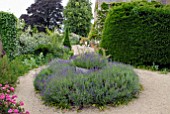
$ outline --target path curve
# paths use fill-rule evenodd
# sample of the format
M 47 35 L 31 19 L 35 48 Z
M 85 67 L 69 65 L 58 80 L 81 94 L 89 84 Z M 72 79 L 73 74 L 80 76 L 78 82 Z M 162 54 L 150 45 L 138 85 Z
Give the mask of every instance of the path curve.
M 107 107 L 110 108 L 102 112 L 95 108 L 93 110 L 92 108 L 88 109 L 82 109 L 84 110 L 78 113 L 81 114 L 170 114 L 170 73 L 166 75 L 155 72 L 144 70 L 134 69 L 137 74 L 139 75 L 140 81 L 144 88 L 139 97 L 139 98 L 134 100 L 127 105 L 125 106 L 120 106 L 115 108 L 113 107 Z M 19 78 L 20 84 L 18 84 L 16 90 L 16 94 L 20 97 L 17 99 L 24 101 L 25 105 L 24 107 L 25 109 L 30 111 L 31 114 L 63 114 L 61 110 L 45 106 L 41 100 L 39 94 L 36 94 L 34 89 L 33 82 L 35 78 L 35 76 L 45 67 L 41 67 L 33 70 L 28 73 L 28 74 L 24 76 Z M 77 114 L 77 112 L 75 111 L 66 111 L 64 114 Z
M 81 112 L 79 114 L 130 114 L 170 114 L 170 74 L 164 75 L 157 72 L 153 72 L 144 70 L 135 69 L 135 72 L 139 75 L 142 86 L 143 84 L 144 90 L 140 95 L 138 99 L 136 99 L 131 102 L 126 106 L 121 106 L 116 108 L 112 107 L 111 107 L 103 112 L 102 112 L 97 109 L 85 109 Z M 20 84 L 18 84 L 16 90 L 16 94 L 20 97 L 17 99 L 24 101 L 25 105 L 25 109 L 30 111 L 31 113 L 32 114 L 64 114 L 60 111 L 62 110 L 57 110 L 53 108 L 45 106 L 41 100 L 39 95 L 35 93 L 35 91 L 33 85 L 33 81 L 35 77 L 40 71 L 43 67 L 41 67 L 33 70 L 28 73 L 28 74 L 24 76 L 19 78 L 20 82 Z M 67 114 L 77 114 L 77 112 L 75 111 L 68 111 L 64 113 Z

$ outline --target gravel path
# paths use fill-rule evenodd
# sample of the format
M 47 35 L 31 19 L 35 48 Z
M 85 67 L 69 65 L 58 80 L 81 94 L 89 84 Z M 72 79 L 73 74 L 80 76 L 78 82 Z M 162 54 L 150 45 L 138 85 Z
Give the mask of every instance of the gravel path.
M 126 106 L 122 106 L 115 108 L 111 107 L 108 109 L 102 112 L 97 109 L 85 109 L 79 114 L 99 114 L 97 113 L 104 114 L 170 114 L 170 74 L 165 75 L 154 72 L 143 70 L 135 69 L 135 72 L 139 75 L 142 86 L 143 84 L 144 90 L 140 95 L 138 99 L 136 99 L 131 102 Z M 43 67 L 40 67 L 40 68 L 30 71 L 26 76 L 20 77 L 20 83 L 17 87 L 16 90 L 16 94 L 20 97 L 17 99 L 24 101 L 25 105 L 25 109 L 30 111 L 31 113 L 32 114 L 63 114 L 60 110 L 56 110 L 56 109 L 45 106 L 41 100 L 39 95 L 35 93 L 33 85 L 33 81 L 35 76 Z M 78 112 L 74 111 L 68 111 L 64 113 L 67 114 L 75 114 Z
M 131 102 L 126 106 L 120 106 L 115 108 L 113 107 L 109 107 L 104 111 L 100 111 L 96 108 L 92 109 L 93 108 L 87 109 L 82 109 L 84 110 L 78 113 L 81 114 L 170 114 L 170 74 L 164 75 L 157 72 L 153 72 L 144 70 L 135 69 L 135 72 L 139 75 L 141 84 L 143 85 L 144 89 L 141 93 L 138 99 L 136 99 Z M 25 105 L 24 107 L 25 109 L 30 111 L 31 114 L 77 114 L 77 112 L 75 111 L 65 111 L 65 112 L 58 109 L 59 110 L 49 107 L 45 106 L 41 100 L 39 95 L 35 93 L 34 87 L 33 86 L 33 82 L 36 75 L 36 74 L 40 72 L 44 67 L 40 67 L 40 68 L 32 70 L 28 74 L 24 76 L 19 78 L 20 84 L 19 83 L 16 89 L 16 94 L 20 97 L 17 99 L 24 101 Z

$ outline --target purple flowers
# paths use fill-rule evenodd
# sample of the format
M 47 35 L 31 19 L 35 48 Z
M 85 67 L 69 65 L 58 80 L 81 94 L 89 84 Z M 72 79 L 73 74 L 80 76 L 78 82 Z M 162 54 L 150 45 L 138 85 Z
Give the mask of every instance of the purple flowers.
M 92 53 L 85 53 L 79 56 L 75 57 L 75 59 L 73 59 L 73 63 L 78 67 L 80 67 L 90 69 L 96 68 L 100 69 L 105 66 L 106 66 L 108 62 L 107 58 L 106 58 L 101 55 L 94 53 L 90 52 Z

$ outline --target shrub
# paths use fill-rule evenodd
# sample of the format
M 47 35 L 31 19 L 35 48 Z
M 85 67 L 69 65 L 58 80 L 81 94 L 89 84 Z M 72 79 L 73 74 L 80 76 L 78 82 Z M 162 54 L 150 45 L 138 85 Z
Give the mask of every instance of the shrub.
M 6 52 L 8 56 L 9 57 L 13 57 L 14 55 L 14 54 L 16 47 L 16 43 L 17 31 L 16 27 L 17 19 L 13 14 L 11 14 L 4 12 L 0 12 L 0 34 L 1 38 L 0 40 L 2 40 L 3 45 L 4 49 Z
M 59 47 L 63 46 L 63 39 L 64 41 L 63 35 L 56 31 L 51 31 L 48 29 L 46 29 L 47 33 L 50 37 L 51 43 L 52 43 L 52 47 Z
M 0 83 L 2 84 L 11 83 L 9 84 L 14 84 L 17 80 L 17 78 L 15 74 L 13 74 L 11 67 L 10 61 L 9 60 L 7 56 L 5 56 L 1 59 L 0 60 Z
M 22 55 L 21 57 L 21 55 L 17 57 L 11 61 L 9 60 L 7 56 L 6 56 L 1 59 L 0 60 L 0 82 L 1 84 L 5 84 L 7 83 L 13 85 L 17 82 L 19 76 L 21 76 L 28 72 L 30 70 L 34 68 L 38 67 L 38 66 L 43 64 L 47 62 L 46 61 L 48 62 L 41 53 L 39 56 L 29 55 Z
M 0 60 L 0 83 L 2 84 L 6 84 L 6 83 L 14 85 L 12 84 L 15 84 L 17 81 L 18 77 L 23 75 L 31 69 L 28 68 L 30 67 L 24 64 L 22 59 L 24 58 L 22 56 L 18 56 L 18 57 L 11 61 L 10 62 L 7 56 L 4 57 L 1 59 Z
M 71 50 L 71 46 L 69 38 L 69 31 L 67 27 L 65 32 L 63 45 L 70 48 Z
M 14 77 L 18 77 L 23 75 L 29 71 L 30 70 L 29 66 L 28 66 L 25 64 L 23 62 L 26 57 L 29 57 L 25 55 L 21 55 L 23 56 L 19 56 L 14 59 L 15 60 L 10 61 L 10 63 L 9 63 L 11 66 L 11 71 Z
M 87 36 L 90 30 L 91 20 L 93 18 L 92 14 L 92 10 L 90 1 L 88 0 L 80 0 L 82 1 L 74 0 L 69 0 L 67 5 L 64 9 L 63 13 L 65 18 L 64 23 L 64 25 L 68 27 L 70 31 L 71 32 L 79 35 L 84 37 L 88 37 Z
M 91 27 L 88 37 L 90 39 L 99 39 L 100 36 L 101 38 L 101 34 L 99 37 L 99 35 L 96 25 L 96 21 Z
M 16 97 L 16 95 L 12 95 L 14 92 L 14 88 L 9 86 L 9 85 L 6 84 L 4 87 L 1 83 L 0 86 L 0 113 L 3 114 L 29 114 L 29 113 L 27 110 L 25 113 L 24 108 L 21 107 L 25 104 L 21 101 L 20 102 L 16 102 L 17 95 Z
M 67 61 L 56 61 L 51 64 L 48 69 L 43 71 L 37 76 L 35 81 L 34 84 L 36 88 L 36 89 L 40 90 L 42 94 L 41 94 L 43 98 L 47 104 L 51 104 L 60 107 L 65 108 L 69 108 L 72 106 L 76 106 L 80 108 L 82 107 L 94 105 L 99 106 L 103 106 L 109 104 L 117 105 L 120 104 L 126 103 L 137 95 L 140 89 L 138 76 L 135 74 L 131 67 L 126 65 L 120 64 L 110 63 L 108 66 L 97 72 L 91 72 L 84 74 L 85 73 L 76 72 L 76 71 L 75 67 L 68 64 Z
M 21 35 L 19 39 L 20 46 L 18 47 L 19 49 L 19 54 L 28 54 L 33 53 L 41 47 L 39 46 L 45 45 L 49 45 L 47 46 L 51 45 L 51 41 L 50 36 L 46 35 L 48 34 L 42 33 L 34 33 L 32 36 L 29 32 L 29 30 L 27 31 L 22 34 Z
M 113 6 L 109 13 L 105 22 L 105 24 L 101 43 L 101 47 L 105 48 L 107 50 L 107 54 L 110 54 L 113 60 L 135 65 L 151 65 L 154 63 L 160 66 L 165 66 L 170 64 L 170 53 L 169 49 L 170 45 L 169 46 L 170 38 L 169 39 L 170 33 L 169 29 L 170 25 L 170 19 L 169 21 L 170 15 L 170 6 L 165 6 L 159 3 L 152 1 L 154 2 L 147 2 L 143 1 L 141 2 L 136 2 L 122 3 L 118 5 Z
M 62 58 L 71 54 L 69 54 L 70 48 L 68 51 L 63 45 L 63 39 L 62 35 L 59 34 L 55 32 L 53 32 L 47 29 L 47 33 L 37 33 L 29 34 L 33 31 L 28 29 L 26 32 L 22 33 L 19 39 L 18 54 L 16 55 L 27 54 L 33 54 L 37 56 L 39 56 L 42 52 L 45 57 L 50 55 L 50 58 L 57 58 L 55 57 Z
M 48 83 L 55 75 L 60 75 L 61 77 L 64 73 L 66 74 L 68 73 L 63 70 L 66 68 L 67 68 L 69 69 L 67 70 L 72 69 L 73 71 L 74 67 L 70 67 L 69 64 L 71 64 L 70 61 L 66 60 L 54 59 L 56 60 L 54 60 L 49 63 L 49 67 L 48 68 L 41 71 L 36 78 L 34 82 L 34 85 L 37 90 L 41 91 L 41 93 L 43 93 Z
M 107 62 L 107 58 L 106 58 L 101 55 L 97 54 L 93 52 L 88 52 L 90 53 L 85 53 L 78 56 L 74 59 L 73 58 L 73 63 L 75 66 L 89 69 L 95 68 L 99 68 L 99 69 L 105 66 L 106 66 L 108 61 Z
M 77 35 L 78 34 L 71 33 L 69 37 L 70 41 L 71 46 L 72 45 L 76 45 L 79 44 L 79 39 L 80 41 L 81 36 Z

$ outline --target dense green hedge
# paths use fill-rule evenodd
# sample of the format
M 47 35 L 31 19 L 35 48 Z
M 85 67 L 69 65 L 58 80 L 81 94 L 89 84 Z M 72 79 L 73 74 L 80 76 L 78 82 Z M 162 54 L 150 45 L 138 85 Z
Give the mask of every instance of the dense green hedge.
M 158 65 L 163 65 L 161 66 L 169 65 L 170 63 L 170 8 L 169 6 L 165 6 L 159 3 L 155 2 L 147 2 L 143 1 L 141 2 L 137 2 L 123 3 L 116 5 L 112 4 L 112 8 L 107 16 L 105 23 L 102 37 L 101 46 L 107 50 L 107 54 L 111 54 L 112 59 L 116 61 L 120 61 L 126 63 L 136 65 L 150 65 L 154 63 Z
M 13 14 L 11 14 L 4 12 L 0 12 L 0 34 L 4 49 L 9 57 L 11 57 L 15 54 L 14 53 L 16 46 L 16 41 L 17 31 L 16 27 L 17 19 Z

